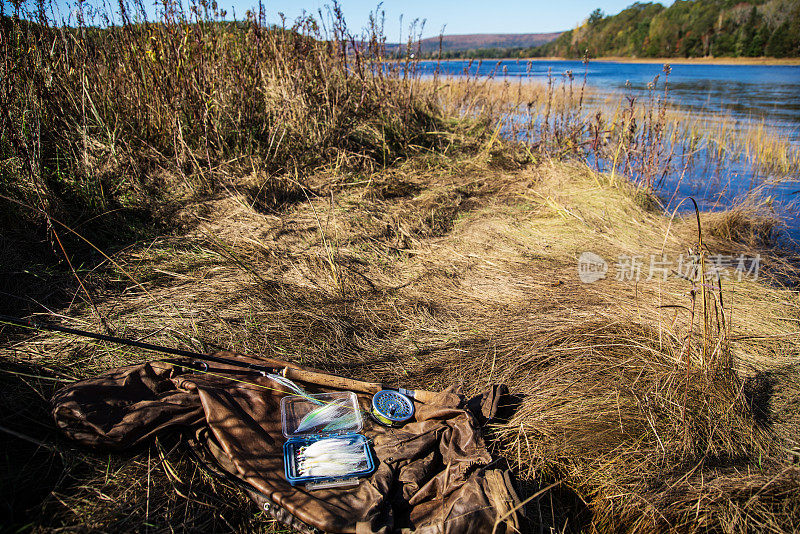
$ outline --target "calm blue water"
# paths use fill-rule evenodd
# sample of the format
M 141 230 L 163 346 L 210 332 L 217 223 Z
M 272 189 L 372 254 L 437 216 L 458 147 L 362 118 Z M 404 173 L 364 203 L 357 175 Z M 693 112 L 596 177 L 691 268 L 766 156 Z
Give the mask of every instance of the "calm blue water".
M 731 117 L 739 127 L 752 121 L 764 123 L 800 149 L 800 66 L 702 65 L 678 65 L 672 65 L 668 80 L 668 101 L 670 105 L 699 115 Z M 779 211 L 789 226 L 789 234 L 796 240 L 800 239 L 800 218 L 796 204 L 800 199 L 800 175 L 794 172 L 788 176 L 772 176 L 753 166 L 747 158 L 735 157 L 712 161 L 698 156 L 687 176 L 679 164 L 666 175 L 660 189 L 662 197 L 674 205 L 686 196 L 692 196 L 699 200 L 704 209 L 723 209 L 755 188 L 774 199 Z M 639 97 L 640 101 L 651 93 L 647 86 L 658 76 L 656 95 L 663 96 L 665 77 L 662 64 L 591 62 L 587 66 L 580 61 L 475 60 L 476 61 L 422 61 L 417 68 L 422 75 L 431 75 L 438 71 L 442 75 L 464 75 L 513 79 L 528 78 L 537 83 L 547 82 L 549 72 L 556 84 L 561 84 L 566 71 L 572 71 L 575 87 L 580 87 L 586 72 L 586 84 L 596 92 Z

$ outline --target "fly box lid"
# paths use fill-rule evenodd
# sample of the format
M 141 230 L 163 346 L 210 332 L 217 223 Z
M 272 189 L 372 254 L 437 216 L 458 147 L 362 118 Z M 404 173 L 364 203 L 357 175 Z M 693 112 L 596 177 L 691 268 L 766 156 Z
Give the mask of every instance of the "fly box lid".
M 313 435 L 330 435 L 361 432 L 363 425 L 363 420 L 357 397 L 354 392 L 344 392 L 326 393 L 303 396 L 286 396 L 281 399 L 281 406 L 282 428 L 284 436 L 288 438 Z

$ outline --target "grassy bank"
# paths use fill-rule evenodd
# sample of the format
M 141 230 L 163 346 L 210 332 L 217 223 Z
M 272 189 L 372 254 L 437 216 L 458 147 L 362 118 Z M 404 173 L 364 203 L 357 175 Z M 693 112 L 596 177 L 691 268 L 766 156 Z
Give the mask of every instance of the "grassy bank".
M 263 28 L 256 15 L 238 29 L 210 20 L 127 25 L 98 34 L 18 23 L 4 40 L 2 230 L 5 311 L 51 315 L 70 325 L 202 351 L 224 348 L 256 355 L 267 354 L 358 378 L 432 389 L 457 386 L 470 395 L 494 383 L 507 383 L 521 403 L 512 418 L 486 428 L 493 450 L 515 469 L 525 498 L 549 487 L 528 504 L 528 531 L 687 531 L 791 531 L 800 528 L 798 371 L 800 311 L 791 257 L 770 247 L 778 221 L 766 203 L 698 217 L 668 217 L 658 206 L 651 182 L 594 170 L 578 157 L 590 127 L 574 111 L 580 88 L 488 89 L 482 80 L 463 86 L 421 80 L 406 71 L 369 68 L 382 54 L 379 32 L 362 56 L 347 49 L 353 40 L 334 5 L 324 33 L 311 18 L 288 28 Z M 10 528 L 43 531 L 281 531 L 237 489 L 203 471 L 171 438 L 121 457 L 81 449 L 62 439 L 49 419 L 48 400 L 56 387 L 110 368 L 158 357 L 107 344 L 4 328 L 0 339 L 2 515 Z M 609 132 L 607 149 L 659 168 L 660 108 L 650 108 L 653 119 L 634 131 L 624 115 Z M 537 99 L 529 112 L 543 121 L 526 144 L 504 140 L 503 125 L 516 94 Z M 760 258 L 759 275 L 709 274 L 717 256 Z M 607 277 L 587 284 L 578 277 L 578 258 L 588 251 L 609 262 Z M 660 275 L 647 279 L 651 259 L 675 262 Z M 681 257 L 702 274 L 677 275 Z
M 735 58 L 721 57 L 681 58 L 682 57 L 662 58 L 644 58 L 622 57 L 599 57 L 592 60 L 599 61 L 633 63 L 663 64 L 667 63 L 672 64 L 685 64 L 689 65 L 693 64 L 710 65 L 775 65 L 796 66 L 800 65 L 800 59 L 796 58 L 747 57 L 739 57 Z
M 790 531 L 800 525 L 800 502 L 796 499 L 798 428 L 797 326 L 800 310 L 796 292 L 768 285 L 783 268 L 760 240 L 774 221 L 757 213 L 732 212 L 701 217 L 708 254 L 762 254 L 761 282 L 733 277 L 713 292 L 672 274 L 666 279 L 617 280 L 615 264 L 623 257 L 679 256 L 697 244 L 694 217 L 671 221 L 656 211 L 640 191 L 575 165 L 519 163 L 513 151 L 495 149 L 468 157 L 426 156 L 375 174 L 364 184 L 335 173 L 320 174 L 318 194 L 277 214 L 262 214 L 239 192 L 183 208 L 181 216 L 199 220 L 189 233 L 160 237 L 114 256 L 114 262 L 88 275 L 88 286 L 121 285 L 95 297 L 96 311 L 84 303 L 62 311 L 76 327 L 101 328 L 96 312 L 119 334 L 201 350 L 223 347 L 253 354 L 272 354 L 354 377 L 436 389 L 456 385 L 473 394 L 492 383 L 507 383 L 523 403 L 510 421 L 487 429 L 498 452 L 516 468 L 527 494 L 555 482 L 558 486 L 528 507 L 532 532 L 541 524 L 561 530 L 631 530 L 718 528 Z M 24 436 L 6 436 L 6 505 L 19 524 L 29 521 L 41 529 L 137 529 L 149 524 L 157 532 L 178 524 L 190 530 L 260 530 L 266 521 L 246 498 L 205 474 L 168 441 L 126 458 L 93 454 L 62 441 L 48 420 L 45 401 L 55 386 L 113 367 L 154 357 L 110 345 L 77 343 L 69 338 L 41 335 L 17 337 L 4 343 L 4 426 Z M 588 250 L 612 263 L 607 278 L 587 285 L 578 279 L 577 257 Z
M 800 59 L 794 58 L 750 57 L 700 57 L 696 58 L 668 57 L 654 58 L 622 56 L 603 56 L 590 59 L 594 61 L 651 64 L 694 64 L 717 65 L 777 65 L 796 66 L 800 65 Z M 570 58 L 555 56 L 537 57 L 513 57 L 479 58 L 484 61 L 502 60 L 509 61 L 576 61 L 576 58 Z M 441 59 L 441 61 L 477 61 L 477 58 L 455 58 L 453 59 Z M 435 55 L 430 59 L 436 59 Z

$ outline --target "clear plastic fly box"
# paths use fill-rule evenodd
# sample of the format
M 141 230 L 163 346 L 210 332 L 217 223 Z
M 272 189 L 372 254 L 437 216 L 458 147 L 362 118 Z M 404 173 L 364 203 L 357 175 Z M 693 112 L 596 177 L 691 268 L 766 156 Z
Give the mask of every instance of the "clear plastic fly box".
M 302 396 L 286 396 L 281 399 L 282 428 L 287 440 L 284 446 L 284 463 L 286 479 L 293 485 L 305 485 L 308 489 L 351 485 L 357 483 L 359 478 L 371 474 L 376 468 L 367 438 L 361 434 L 363 420 L 356 395 L 352 392 L 337 392 Z

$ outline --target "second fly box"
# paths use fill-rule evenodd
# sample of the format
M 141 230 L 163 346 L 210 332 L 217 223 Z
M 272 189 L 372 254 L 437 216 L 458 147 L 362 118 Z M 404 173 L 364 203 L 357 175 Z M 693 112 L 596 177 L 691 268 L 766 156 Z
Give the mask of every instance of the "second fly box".
M 310 488 L 318 488 L 356 484 L 359 478 L 369 475 L 374 471 L 375 465 L 367 438 L 360 433 L 363 427 L 363 420 L 356 395 L 352 392 L 337 392 L 300 396 L 285 396 L 281 400 L 282 429 L 287 440 L 284 446 L 284 463 L 286 479 L 293 485 L 305 485 Z

